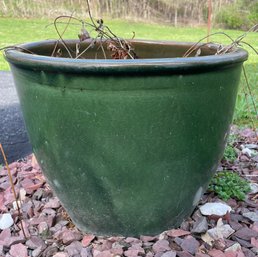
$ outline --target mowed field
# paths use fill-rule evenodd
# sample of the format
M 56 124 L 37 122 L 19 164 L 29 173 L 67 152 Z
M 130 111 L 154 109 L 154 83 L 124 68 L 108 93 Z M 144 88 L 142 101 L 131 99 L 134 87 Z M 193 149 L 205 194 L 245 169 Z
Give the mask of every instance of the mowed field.
M 196 42 L 207 35 L 207 28 L 196 28 L 176 27 L 165 25 L 140 23 L 136 22 L 120 20 L 108 20 L 103 22 L 118 36 L 125 38 L 132 38 L 135 32 L 135 38 L 142 39 L 168 40 L 179 41 Z M 31 19 L 0 18 L 0 48 L 16 44 L 49 39 L 57 39 L 58 37 L 53 24 L 54 18 L 53 20 Z M 241 124 L 249 123 L 252 117 L 257 125 L 257 119 L 254 108 L 251 103 L 252 101 L 250 97 L 247 97 L 247 102 L 244 94 L 247 89 L 245 81 L 242 75 L 239 94 L 237 102 L 234 122 Z M 254 97 L 254 101 L 257 107 L 258 95 L 258 57 L 252 49 L 245 46 L 245 49 L 249 51 L 249 59 L 245 64 L 249 82 L 251 86 Z M 69 26 L 64 38 L 76 39 L 80 30 L 80 24 L 73 24 Z M 258 52 L 258 33 L 247 33 L 244 41 L 253 46 Z M 213 28 L 212 33 L 217 32 L 224 32 L 232 38 L 235 39 L 245 33 L 242 31 L 230 30 L 214 29 Z M 230 39 L 223 35 L 218 35 L 211 37 L 211 41 L 217 43 L 226 44 L 230 44 Z M 0 70 L 9 70 L 9 66 L 3 57 L 3 55 L 0 51 Z M 65 25 L 59 24 L 60 27 Z

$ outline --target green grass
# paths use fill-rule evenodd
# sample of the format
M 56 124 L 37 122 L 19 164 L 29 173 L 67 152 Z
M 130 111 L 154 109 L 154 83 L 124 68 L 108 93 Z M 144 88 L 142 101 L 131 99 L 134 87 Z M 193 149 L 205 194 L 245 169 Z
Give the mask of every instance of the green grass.
M 136 34 L 135 38 L 146 39 L 158 39 L 180 41 L 184 41 L 195 42 L 206 36 L 206 28 L 177 28 L 169 26 L 154 24 L 148 24 L 117 20 L 113 20 L 106 22 L 113 32 L 123 38 L 131 38 L 134 31 Z M 53 22 L 53 20 L 18 19 L 8 18 L 0 18 L 0 47 L 21 43 L 42 40 L 51 38 L 56 40 L 57 35 L 53 26 L 45 27 Z M 245 40 L 257 49 L 258 47 L 257 33 L 250 33 Z M 66 35 L 66 38 L 76 38 L 81 27 L 71 26 Z M 228 30 L 215 30 L 212 32 L 222 31 L 230 35 L 233 39 L 244 33 L 242 31 Z M 212 36 L 212 41 L 219 42 L 226 44 L 231 41 L 222 35 L 218 35 L 213 37 Z M 6 62 L 1 57 L 0 64 L 0 69 L 8 70 L 9 69 Z M 255 63 L 255 55 L 251 51 L 250 55 L 250 59 L 249 63 Z
M 117 20 L 113 20 L 111 21 L 106 21 L 106 23 L 112 30 L 117 35 L 124 38 L 131 38 L 135 31 L 135 38 L 146 39 L 158 39 L 178 41 L 183 41 L 196 42 L 207 35 L 206 28 L 177 28 L 170 26 L 155 24 L 148 24 Z M 52 24 L 53 20 L 18 19 L 4 18 L 0 18 L 0 48 L 14 44 L 41 40 L 48 39 L 56 39 L 57 35 L 53 25 L 46 28 L 46 25 Z M 246 87 L 245 82 L 242 75 L 240 86 L 235 115 L 235 122 L 243 124 L 250 122 L 250 116 L 254 117 L 254 111 L 250 99 L 246 102 L 243 91 Z M 246 48 L 249 52 L 249 59 L 246 63 L 246 67 L 248 78 L 252 88 L 252 91 L 255 97 L 256 104 L 258 100 L 258 58 L 252 50 Z M 258 51 L 258 33 L 249 33 L 245 39 L 245 41 L 252 45 Z M 70 26 L 69 30 L 67 31 L 66 38 L 76 38 L 81 27 L 75 26 Z M 211 38 L 211 41 L 223 44 L 229 44 L 230 40 L 226 37 L 222 35 L 217 35 Z M 214 30 L 212 32 L 222 31 L 226 33 L 234 39 L 243 34 L 243 31 L 229 30 Z M 0 53 L 0 70 L 9 70 L 9 67 L 7 63 L 4 59 L 2 53 Z M 250 106 L 250 111 L 248 110 L 248 106 Z

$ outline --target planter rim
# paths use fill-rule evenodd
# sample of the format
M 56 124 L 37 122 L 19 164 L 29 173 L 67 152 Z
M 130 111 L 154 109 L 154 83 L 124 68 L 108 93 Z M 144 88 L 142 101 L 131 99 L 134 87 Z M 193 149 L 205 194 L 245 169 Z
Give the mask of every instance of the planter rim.
M 248 57 L 248 53 L 246 50 L 239 48 L 233 52 L 220 55 L 210 55 L 194 57 L 182 57 L 160 58 L 125 59 L 121 60 L 107 59 L 76 59 L 60 57 L 53 57 L 22 52 L 22 50 L 16 49 L 19 47 L 29 49 L 43 45 L 49 44 L 54 44 L 57 40 L 46 40 L 42 41 L 28 43 L 17 45 L 16 48 L 9 48 L 4 51 L 4 56 L 9 63 L 27 69 L 50 71 L 55 71 L 83 73 L 93 73 L 100 72 L 105 73 L 144 72 L 159 72 L 178 71 L 183 72 L 202 71 L 206 69 L 223 68 L 226 66 L 231 66 L 246 61 Z M 163 46 L 175 46 L 190 47 L 196 43 L 188 42 L 165 41 L 153 40 L 127 40 L 132 43 Z M 206 47 L 213 49 L 219 46 L 211 43 L 206 45 Z M 66 42 L 73 43 L 77 43 L 79 40 L 66 40 Z

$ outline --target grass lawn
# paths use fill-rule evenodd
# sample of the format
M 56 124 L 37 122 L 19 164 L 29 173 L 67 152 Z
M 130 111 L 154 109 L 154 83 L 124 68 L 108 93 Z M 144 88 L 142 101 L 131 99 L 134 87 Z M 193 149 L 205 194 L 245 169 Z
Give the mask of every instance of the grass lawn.
M 158 39 L 178 41 L 185 41 L 196 42 L 207 35 L 206 28 L 177 28 L 169 26 L 154 24 L 148 24 L 117 20 L 114 20 L 106 22 L 113 32 L 123 38 L 131 38 L 135 31 L 135 38 L 146 39 Z M 56 39 L 57 35 L 53 25 L 46 27 L 54 21 L 48 20 L 22 19 L 0 18 L 0 48 L 6 46 L 21 43 L 49 39 Z M 246 92 L 246 85 L 243 76 L 241 80 L 240 91 L 237 102 L 235 118 L 235 121 L 242 124 L 250 121 L 250 111 L 255 119 L 253 107 L 250 104 L 252 99 L 247 99 L 251 110 L 249 111 L 244 95 L 244 88 Z M 250 48 L 246 48 L 249 52 L 249 59 L 245 64 L 247 73 L 252 89 L 252 91 L 255 97 L 256 104 L 258 100 L 258 57 Z M 253 46 L 258 52 L 258 33 L 249 33 L 244 40 Z M 70 26 L 69 30 L 67 31 L 66 38 L 76 38 L 81 27 L 75 26 Z M 226 33 L 234 39 L 243 34 L 243 31 L 227 30 L 214 30 L 212 32 L 222 31 Z M 211 41 L 226 44 L 230 43 L 230 40 L 226 37 L 222 35 L 217 35 L 211 38 Z M 0 70 L 9 70 L 9 67 L 7 63 L 4 59 L 2 53 L 0 53 Z

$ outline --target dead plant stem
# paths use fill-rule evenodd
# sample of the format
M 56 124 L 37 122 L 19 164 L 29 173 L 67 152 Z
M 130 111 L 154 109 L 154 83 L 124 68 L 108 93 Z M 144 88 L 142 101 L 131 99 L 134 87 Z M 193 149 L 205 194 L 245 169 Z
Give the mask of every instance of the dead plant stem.
M 6 156 L 3 148 L 1 142 L 0 144 L 0 148 L 2 155 L 4 159 L 5 164 L 8 172 L 8 175 L 12 190 L 15 200 L 17 207 L 19 218 L 20 218 L 21 228 L 24 238 L 27 239 L 23 225 L 21 217 L 22 217 L 22 216 L 21 212 L 20 207 L 14 185 L 11 173 Z
M 201 38 L 199 41 L 194 44 L 187 50 L 183 56 L 184 57 L 188 57 L 191 53 L 205 45 L 207 44 L 209 43 L 207 43 L 200 45 L 199 45 L 203 40 L 207 39 L 208 36 L 204 36 L 206 37 Z M 210 36 L 219 35 L 223 35 L 229 38 L 232 42 L 233 43 L 234 43 L 234 39 L 230 37 L 230 36 L 223 32 L 215 32 L 209 35 Z
M 62 36 L 63 36 L 69 25 L 72 18 L 72 16 L 70 16 L 68 22 L 67 22 L 64 30 L 61 35 Z M 55 52 L 58 45 L 59 39 L 56 41 L 56 43 L 52 52 L 51 56 L 53 56 Z

